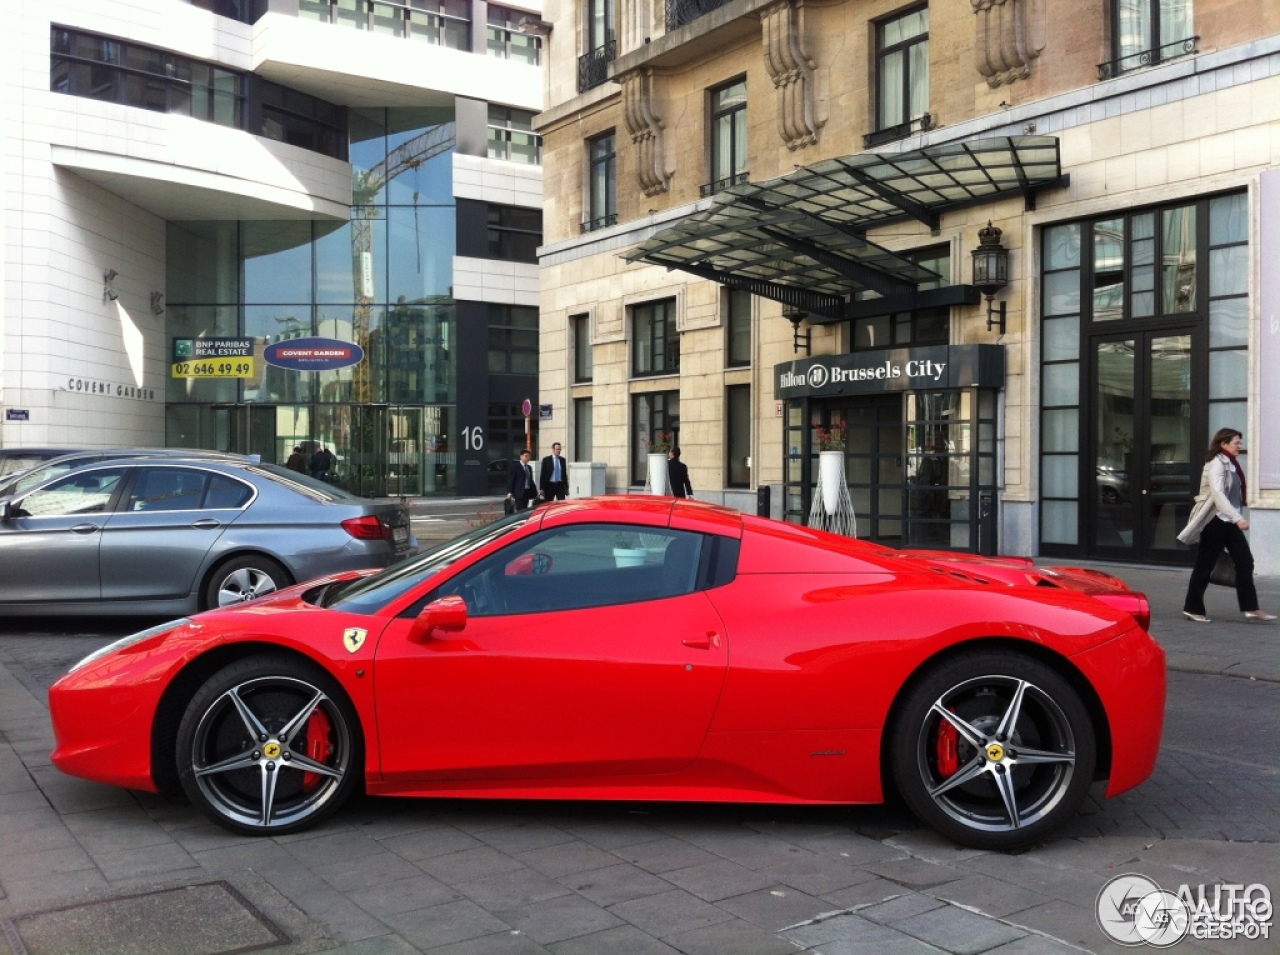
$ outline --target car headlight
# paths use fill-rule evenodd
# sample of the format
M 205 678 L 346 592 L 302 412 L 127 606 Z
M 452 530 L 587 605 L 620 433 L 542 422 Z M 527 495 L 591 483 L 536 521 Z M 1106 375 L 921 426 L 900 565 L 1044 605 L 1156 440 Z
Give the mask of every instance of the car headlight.
M 181 618 L 160 624 L 124 637 L 109 644 L 89 654 L 70 667 L 67 673 L 71 673 L 95 661 L 121 649 L 142 641 L 150 637 L 158 635 L 185 625 L 191 622 L 191 618 Z

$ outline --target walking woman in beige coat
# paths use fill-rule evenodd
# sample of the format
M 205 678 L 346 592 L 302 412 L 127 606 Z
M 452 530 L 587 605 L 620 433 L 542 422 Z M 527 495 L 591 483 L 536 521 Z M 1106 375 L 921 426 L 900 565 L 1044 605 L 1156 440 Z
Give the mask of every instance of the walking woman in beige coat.
M 1264 621 L 1276 620 L 1275 616 L 1260 610 L 1253 578 L 1254 561 L 1244 532 L 1250 524 L 1241 511 L 1247 504 L 1247 490 L 1243 471 L 1238 461 L 1242 438 L 1241 432 L 1224 427 L 1215 434 L 1206 454 L 1199 493 L 1187 525 L 1177 538 L 1188 545 L 1198 542 L 1198 548 L 1184 604 L 1183 615 L 1189 620 L 1207 623 L 1204 596 L 1213 567 L 1225 547 L 1236 568 L 1236 589 L 1238 604 L 1246 619 Z

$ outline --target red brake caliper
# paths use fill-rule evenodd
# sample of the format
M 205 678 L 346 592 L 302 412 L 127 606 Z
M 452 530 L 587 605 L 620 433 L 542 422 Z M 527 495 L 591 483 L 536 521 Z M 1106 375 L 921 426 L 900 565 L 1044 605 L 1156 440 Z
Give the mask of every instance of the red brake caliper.
M 938 771 L 941 777 L 945 778 L 954 774 L 958 768 L 958 732 L 952 723 L 946 720 L 942 720 L 937 731 L 937 745 Z
M 310 759 L 325 765 L 334 752 L 334 746 L 331 741 L 332 725 L 326 714 L 317 708 L 308 719 L 306 734 L 305 752 Z M 303 791 L 310 793 L 318 787 L 324 777 L 319 774 L 311 772 L 304 772 L 302 781 Z

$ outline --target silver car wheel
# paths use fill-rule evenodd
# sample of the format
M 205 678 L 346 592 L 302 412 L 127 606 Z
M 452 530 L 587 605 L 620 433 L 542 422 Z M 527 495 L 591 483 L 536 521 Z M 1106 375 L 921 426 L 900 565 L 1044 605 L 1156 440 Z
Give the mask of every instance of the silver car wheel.
M 1074 816 L 1092 781 L 1097 754 L 1092 718 L 1075 687 L 1047 664 L 1012 652 L 992 651 L 967 654 L 942 663 L 916 681 L 902 701 L 891 734 L 890 755 L 892 772 L 903 797 L 921 819 L 956 841 L 988 849 L 1010 849 L 1040 840 Z
M 246 566 L 235 571 L 223 579 L 218 589 L 218 606 L 223 607 L 250 600 L 276 590 L 277 585 L 270 575 L 260 569 Z
M 290 660 L 265 668 L 257 660 L 231 666 L 211 679 L 192 701 L 178 739 L 179 774 L 188 796 L 210 817 L 232 831 L 260 834 L 275 834 L 305 828 L 337 808 L 357 783 L 359 742 L 346 704 L 321 685 L 329 681 L 307 674 Z

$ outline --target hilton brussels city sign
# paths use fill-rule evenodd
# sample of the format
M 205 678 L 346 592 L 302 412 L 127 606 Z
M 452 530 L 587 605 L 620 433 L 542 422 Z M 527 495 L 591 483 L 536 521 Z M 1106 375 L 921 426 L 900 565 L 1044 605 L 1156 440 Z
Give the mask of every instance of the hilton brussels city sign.
M 971 344 L 948 346 L 907 347 L 809 358 L 775 365 L 775 399 L 790 399 L 927 390 L 951 390 L 971 387 L 998 389 L 1004 385 L 1004 346 Z

